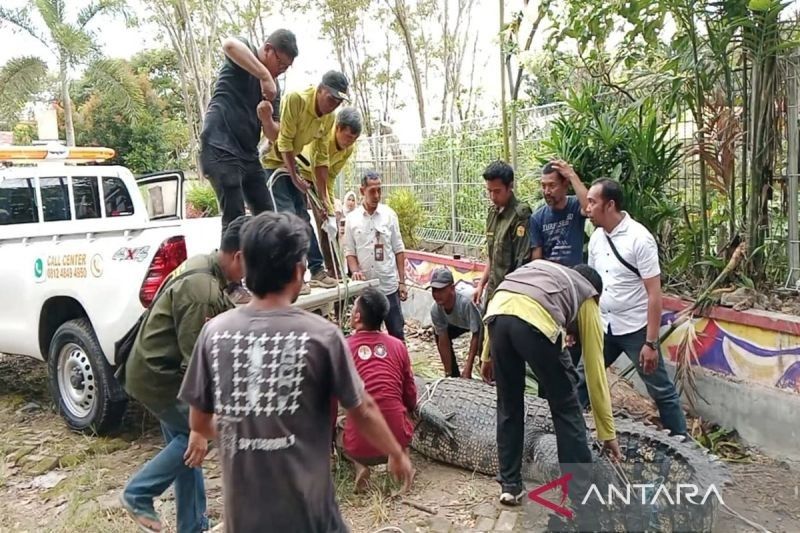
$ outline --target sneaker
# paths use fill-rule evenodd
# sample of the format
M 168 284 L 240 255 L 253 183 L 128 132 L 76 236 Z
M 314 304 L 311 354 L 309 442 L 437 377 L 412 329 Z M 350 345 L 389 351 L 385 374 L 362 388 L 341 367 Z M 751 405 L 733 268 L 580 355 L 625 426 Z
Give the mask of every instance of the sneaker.
M 329 288 L 333 288 L 338 286 L 337 280 L 329 276 L 324 269 L 319 271 L 311 276 L 310 284 L 315 287 Z
M 253 298 L 247 288 L 242 285 L 236 285 L 228 288 L 228 295 L 235 305 L 241 305 L 246 304 Z
M 505 487 L 502 492 L 500 496 L 499 500 L 501 504 L 511 506 L 515 506 L 520 505 L 523 498 L 526 494 L 525 488 L 521 486 L 516 487 Z
M 299 294 L 302 296 L 303 295 L 307 295 L 311 293 L 311 288 L 309 284 L 308 283 L 304 283 L 302 288 Z

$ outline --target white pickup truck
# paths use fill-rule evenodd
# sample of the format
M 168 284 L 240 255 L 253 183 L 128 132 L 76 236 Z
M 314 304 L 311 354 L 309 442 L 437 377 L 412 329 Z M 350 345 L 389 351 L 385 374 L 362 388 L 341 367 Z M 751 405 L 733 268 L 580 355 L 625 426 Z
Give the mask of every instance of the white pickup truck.
M 188 256 L 212 251 L 219 243 L 220 218 L 185 219 L 183 196 L 184 181 L 182 172 L 167 172 L 136 178 L 125 167 L 75 164 L 101 161 L 114 153 L 107 149 L 19 148 L 0 148 L 0 163 L 14 163 L 0 172 L 0 353 L 25 355 L 45 360 L 49 366 L 50 386 L 57 406 L 71 428 L 102 433 L 116 425 L 124 413 L 128 397 L 113 378 L 114 345 L 137 320 L 165 277 Z
M 66 148 L 56 147 L 0 147 L 0 353 L 28 356 L 47 361 L 52 398 L 68 425 L 75 430 L 101 434 L 115 428 L 124 415 L 128 397 L 114 378 L 114 345 L 133 325 L 150 303 L 165 277 L 190 255 L 211 252 L 219 245 L 221 218 L 185 218 L 184 177 L 178 170 L 137 177 L 121 166 L 77 165 L 86 162 L 100 163 L 114 154 L 112 150 L 100 148 Z M 313 289 L 311 294 L 300 297 L 295 304 L 308 310 L 324 308 L 346 296 L 353 297 L 375 282 L 354 282 L 331 289 Z M 10 161 L 14 166 L 1 168 Z

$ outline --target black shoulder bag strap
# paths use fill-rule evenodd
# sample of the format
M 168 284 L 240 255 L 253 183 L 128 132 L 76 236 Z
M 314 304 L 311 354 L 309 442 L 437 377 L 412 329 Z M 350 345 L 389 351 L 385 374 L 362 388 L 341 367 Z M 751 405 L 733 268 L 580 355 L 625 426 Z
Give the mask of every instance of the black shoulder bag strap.
M 613 253 L 619 262 L 637 276 L 641 278 L 641 275 L 638 269 L 626 261 L 619 253 L 612 240 L 608 235 L 604 233 L 608 243 Z

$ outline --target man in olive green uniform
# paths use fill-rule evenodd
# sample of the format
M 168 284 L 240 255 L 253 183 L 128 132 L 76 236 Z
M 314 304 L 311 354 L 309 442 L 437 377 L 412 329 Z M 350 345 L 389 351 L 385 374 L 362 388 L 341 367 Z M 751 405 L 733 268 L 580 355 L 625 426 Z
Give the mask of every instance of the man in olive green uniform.
M 186 466 L 190 458 L 203 458 L 207 449 L 207 440 L 189 429 L 188 406 L 176 399 L 197 338 L 206 321 L 235 306 L 224 291 L 228 284 L 242 280 L 244 271 L 240 250 L 240 232 L 247 217 L 239 217 L 228 224 L 223 235 L 220 250 L 214 253 L 190 258 L 177 268 L 163 283 L 140 327 L 125 368 L 123 384 L 129 395 L 141 403 L 159 419 L 166 445 L 159 453 L 131 478 L 120 497 L 122 505 L 144 531 L 162 531 L 162 526 L 152 502 L 174 482 L 178 533 L 208 530 L 205 493 L 202 469 Z
M 518 201 L 513 191 L 514 179 L 514 172 L 510 165 L 502 161 L 494 161 L 488 165 L 483 174 L 488 194 L 493 205 L 489 210 L 486 226 L 487 260 L 483 275 L 473 297 L 476 304 L 480 304 L 485 289 L 486 293 L 485 302 L 489 302 L 497 287 L 507 275 L 530 260 L 530 239 L 528 225 L 532 212 L 527 203 Z

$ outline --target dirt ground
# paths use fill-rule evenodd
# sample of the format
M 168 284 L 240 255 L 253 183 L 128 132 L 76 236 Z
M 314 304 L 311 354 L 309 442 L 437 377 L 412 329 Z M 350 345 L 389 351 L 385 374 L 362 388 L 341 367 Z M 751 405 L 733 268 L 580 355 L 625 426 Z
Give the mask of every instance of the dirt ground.
M 116 497 L 130 475 L 156 452 L 162 441 L 152 418 L 135 406 L 130 411 L 122 434 L 113 438 L 92 438 L 70 432 L 52 408 L 44 363 L 0 354 L 0 532 L 78 531 L 87 532 L 133 532 L 137 530 L 119 507 Z M 362 495 L 352 495 L 352 469 L 340 463 L 335 472 L 337 492 L 344 516 L 355 532 L 392 531 L 441 531 L 494 530 L 540 531 L 546 523 L 546 511 L 532 503 L 516 511 L 517 516 L 497 509 L 498 485 L 489 477 L 430 462 L 415 452 L 412 457 L 418 472 L 412 493 L 403 497 L 392 496 L 393 484 L 379 466 L 372 491 Z M 726 505 L 770 531 L 800 531 L 800 465 L 777 461 L 754 452 L 747 463 L 730 464 L 733 484 L 722 492 Z M 428 373 L 439 371 L 439 361 L 430 335 L 417 331 L 408 340 L 415 368 Z M 222 512 L 221 473 L 213 450 L 205 464 L 210 517 L 219 520 Z M 625 405 L 629 412 L 652 412 L 652 406 L 623 383 L 611 386 L 616 405 Z M 741 532 L 758 530 L 722 510 L 716 532 Z M 169 492 L 156 505 L 169 531 L 174 531 L 174 504 Z

